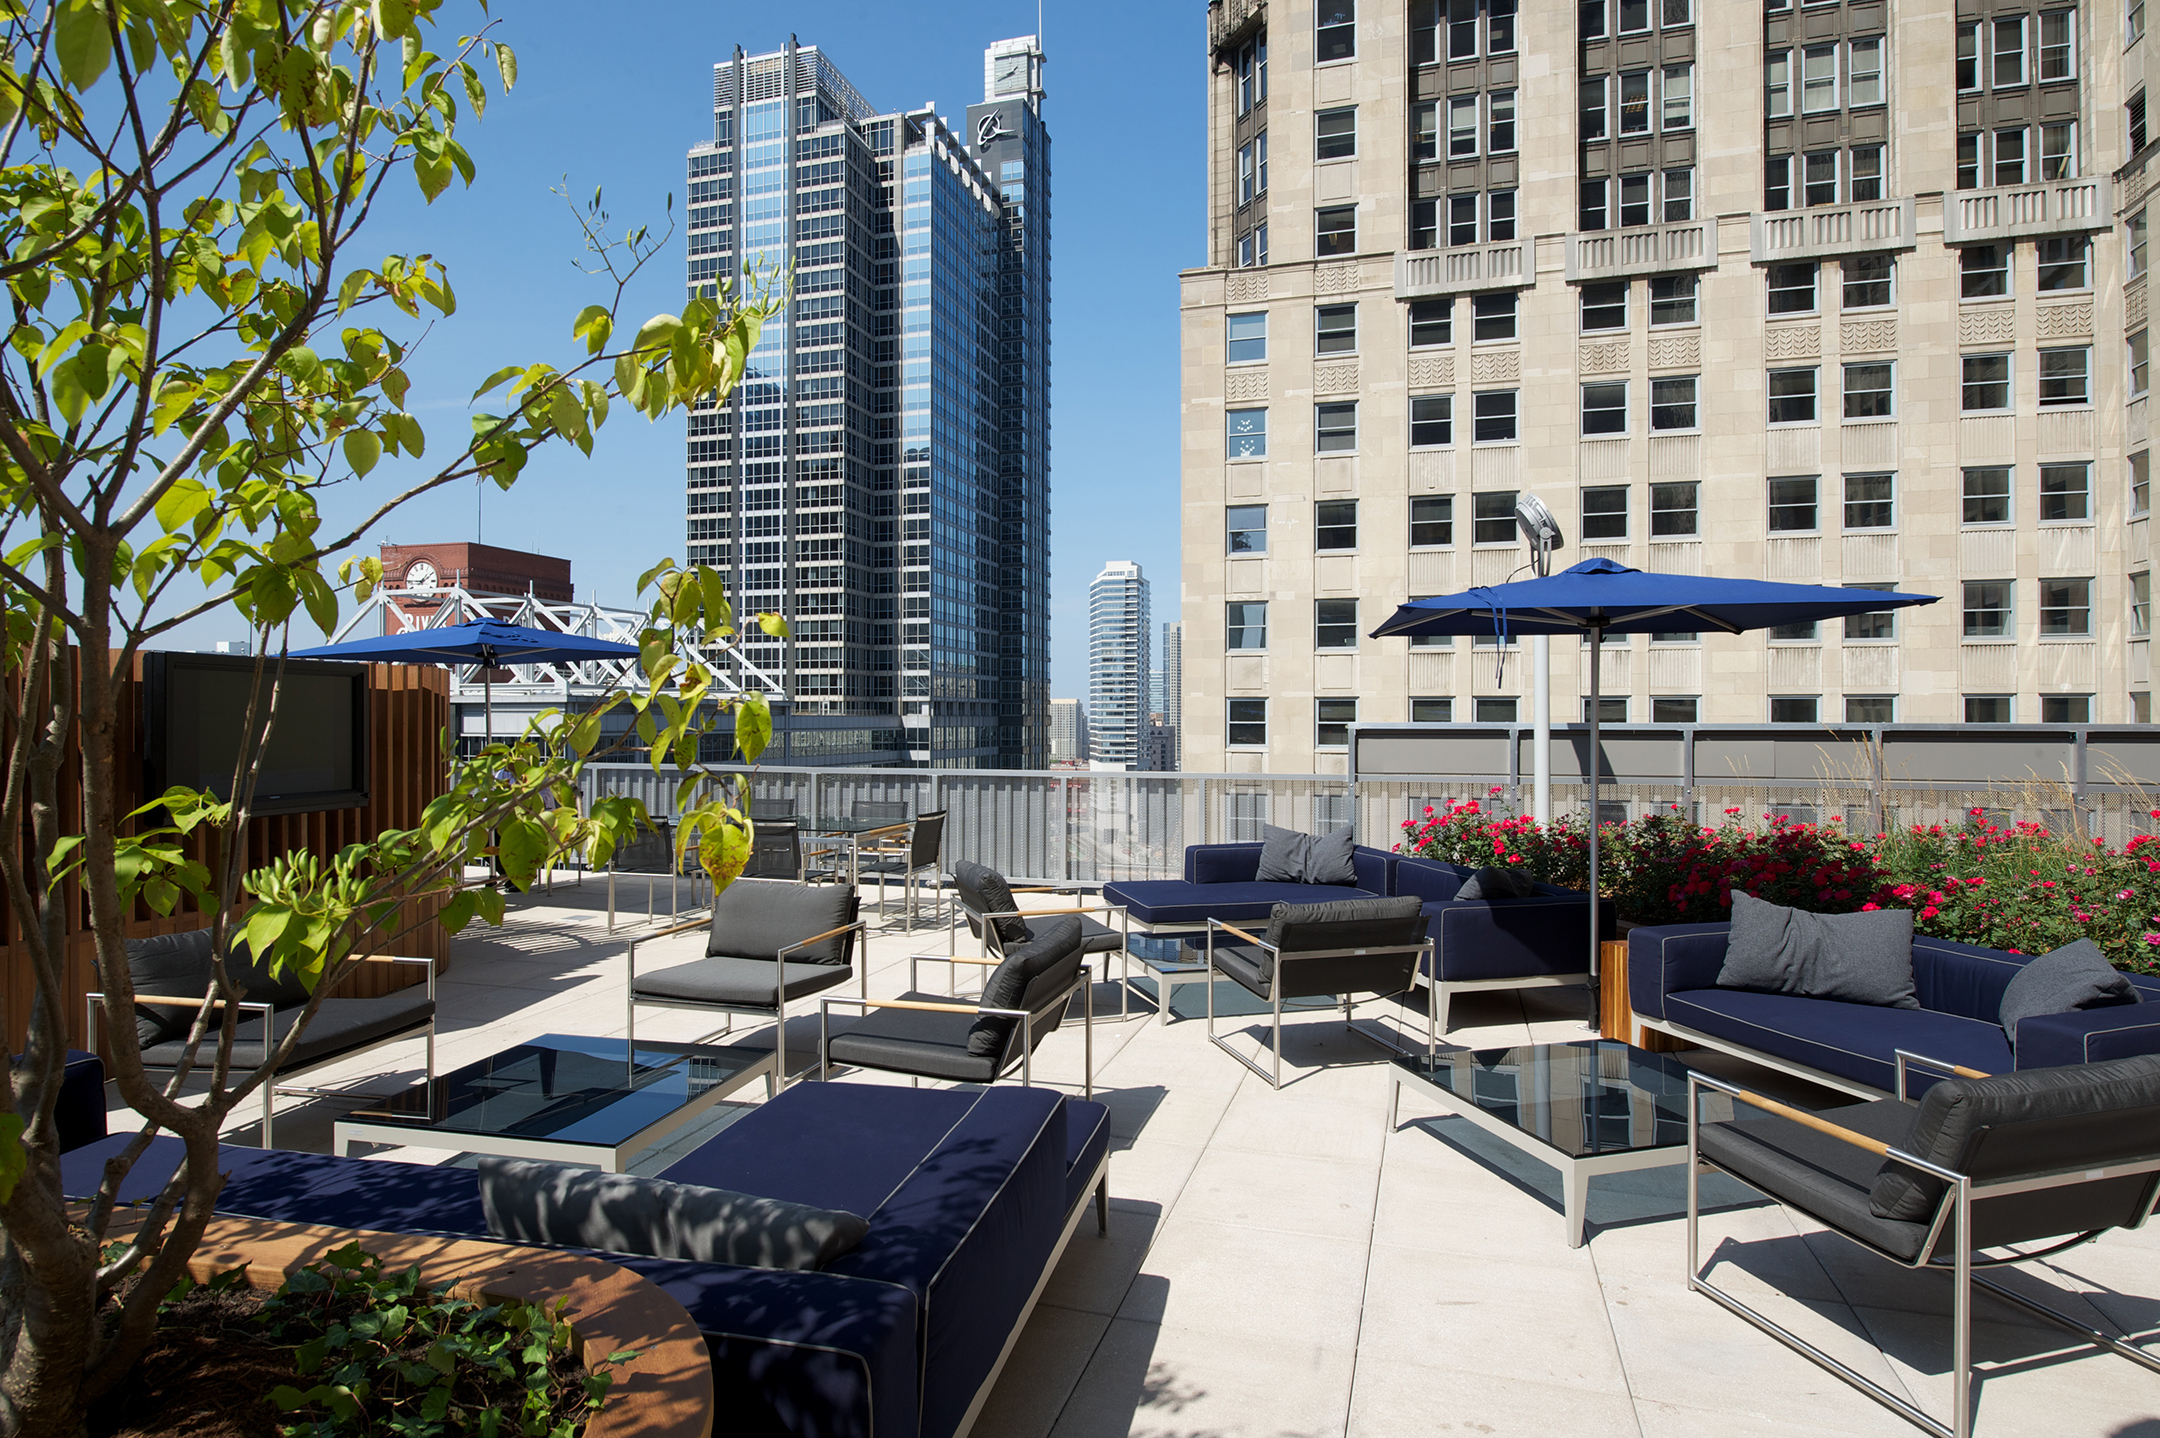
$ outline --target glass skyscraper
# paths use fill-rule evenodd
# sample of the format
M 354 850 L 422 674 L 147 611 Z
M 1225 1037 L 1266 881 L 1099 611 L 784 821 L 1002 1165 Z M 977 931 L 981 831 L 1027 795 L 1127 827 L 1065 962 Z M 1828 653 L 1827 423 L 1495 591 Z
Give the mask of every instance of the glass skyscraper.
M 715 66 L 713 138 L 690 149 L 690 288 L 710 295 L 724 275 L 794 275 L 789 315 L 767 325 L 740 387 L 726 405 L 692 413 L 688 441 L 687 560 L 729 570 L 740 609 L 786 613 L 792 639 L 746 645 L 749 658 L 782 679 L 793 702 L 777 707 L 773 762 L 1027 769 L 1047 764 L 1048 338 L 1048 138 L 1040 117 L 1042 57 L 1032 37 L 1000 42 L 986 53 L 986 102 L 969 110 L 967 136 L 955 135 L 933 109 L 877 114 L 817 48 L 796 46 Z

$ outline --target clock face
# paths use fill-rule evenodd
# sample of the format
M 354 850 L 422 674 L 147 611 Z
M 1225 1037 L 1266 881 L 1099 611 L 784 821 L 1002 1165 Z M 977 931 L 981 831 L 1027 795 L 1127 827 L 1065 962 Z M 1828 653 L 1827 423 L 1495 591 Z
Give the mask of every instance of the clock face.
M 1027 80 L 1027 57 L 1023 55 L 998 57 L 995 64 L 994 81 L 994 91 L 1000 95 L 1016 93 L 1025 89 Z
M 438 573 L 431 562 L 423 559 L 414 561 L 405 569 L 403 578 L 406 589 L 414 593 L 431 594 L 438 584 Z

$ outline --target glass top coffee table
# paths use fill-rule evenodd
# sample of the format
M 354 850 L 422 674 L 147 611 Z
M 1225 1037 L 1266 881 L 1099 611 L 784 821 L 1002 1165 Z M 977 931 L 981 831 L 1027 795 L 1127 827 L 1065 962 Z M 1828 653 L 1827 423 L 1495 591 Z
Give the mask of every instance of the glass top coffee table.
M 1614 1039 L 1484 1050 L 1449 1048 L 1394 1059 L 1388 1123 L 1393 1130 L 1404 1086 L 1437 1099 L 1445 1107 L 1526 1154 L 1561 1170 L 1569 1247 L 1582 1246 L 1588 1182 L 1592 1176 L 1681 1164 L 1686 1161 L 1688 1065 L 1675 1055 L 1646 1052 Z
M 695 1119 L 762 1074 L 768 1099 L 773 1093 L 774 1057 L 772 1050 L 640 1041 L 633 1056 L 623 1039 L 547 1034 L 353 1111 L 334 1124 L 333 1151 L 344 1157 L 355 1142 L 442 1148 L 498 1156 L 594 1164 L 608 1172 L 621 1172 L 630 1159 Z

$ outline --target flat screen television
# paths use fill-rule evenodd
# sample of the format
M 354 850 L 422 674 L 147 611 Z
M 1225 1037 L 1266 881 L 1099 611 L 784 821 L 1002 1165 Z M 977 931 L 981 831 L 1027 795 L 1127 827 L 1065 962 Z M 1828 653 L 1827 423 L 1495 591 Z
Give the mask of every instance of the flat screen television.
M 253 735 L 246 734 L 251 695 L 258 681 L 252 656 L 156 652 L 144 654 L 142 734 L 145 796 L 154 796 L 177 784 L 229 798 L 244 743 L 250 756 L 263 751 L 251 812 L 260 816 L 362 808 L 369 800 L 368 723 L 369 690 L 366 665 L 286 659 L 280 676 L 274 661 L 264 664 Z M 271 712 L 272 677 L 276 677 L 274 717 Z

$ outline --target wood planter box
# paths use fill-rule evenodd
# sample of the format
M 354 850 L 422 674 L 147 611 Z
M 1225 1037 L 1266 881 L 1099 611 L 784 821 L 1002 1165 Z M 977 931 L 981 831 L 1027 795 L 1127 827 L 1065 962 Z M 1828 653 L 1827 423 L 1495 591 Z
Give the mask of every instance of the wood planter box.
M 1673 1052 L 1689 1047 L 1685 1042 L 1662 1032 L 1646 1028 L 1636 1017 L 1631 1007 L 1628 982 L 1628 941 L 1624 938 L 1601 943 L 1599 955 L 1599 996 L 1600 1032 L 1606 1037 L 1620 1039 L 1647 1052 Z

